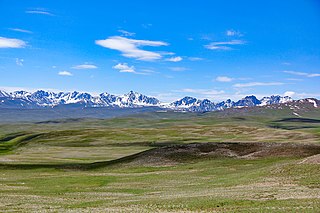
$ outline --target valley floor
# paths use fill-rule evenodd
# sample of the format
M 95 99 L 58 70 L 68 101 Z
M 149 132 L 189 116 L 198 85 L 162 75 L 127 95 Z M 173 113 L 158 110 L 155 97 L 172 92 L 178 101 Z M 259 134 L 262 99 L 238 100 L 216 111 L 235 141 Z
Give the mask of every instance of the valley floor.
M 96 119 L 68 120 L 40 123 L 13 123 L 0 125 L 0 212 L 7 212 L 226 212 L 320 212 L 320 132 L 319 111 L 305 113 L 304 117 L 310 119 L 282 119 L 290 116 L 284 112 L 274 114 L 233 116 L 216 113 L 201 114 L 169 113 L 146 113 L 129 117 L 100 120 Z

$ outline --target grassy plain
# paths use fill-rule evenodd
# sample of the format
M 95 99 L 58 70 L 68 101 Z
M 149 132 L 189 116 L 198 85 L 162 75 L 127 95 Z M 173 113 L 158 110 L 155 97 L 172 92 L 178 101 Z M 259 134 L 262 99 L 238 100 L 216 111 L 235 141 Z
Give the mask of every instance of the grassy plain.
M 224 113 L 202 113 L 148 112 L 125 117 L 105 119 L 66 119 L 41 122 L 0 123 L 0 211 L 43 212 L 160 212 L 275 212 L 320 212 L 320 164 L 309 162 L 306 156 L 271 156 L 241 158 L 227 155 L 195 158 L 177 154 L 170 158 L 152 162 L 152 152 L 147 151 L 181 144 L 214 142 L 219 143 L 229 142 L 292 143 L 320 145 L 320 111 L 316 109 L 302 114 L 305 119 L 293 119 L 291 112 L 284 110 L 266 110 L 232 114 Z M 151 153 L 149 158 L 140 159 L 135 153 Z M 134 161 L 130 160 L 132 156 L 136 156 Z M 313 156 L 317 162 L 319 157 Z

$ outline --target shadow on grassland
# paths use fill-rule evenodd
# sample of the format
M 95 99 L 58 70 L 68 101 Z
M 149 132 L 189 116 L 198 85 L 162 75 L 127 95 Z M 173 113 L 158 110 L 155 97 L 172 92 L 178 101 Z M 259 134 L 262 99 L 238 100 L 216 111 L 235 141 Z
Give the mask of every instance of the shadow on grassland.
M 282 119 L 273 121 L 268 124 L 268 127 L 278 129 L 291 130 L 300 129 L 304 129 L 315 128 L 319 127 L 320 121 L 319 119 L 301 118 L 286 118 Z
M 192 163 L 200 160 L 226 158 L 243 159 L 256 159 L 272 157 L 287 157 L 302 158 L 315 155 L 320 154 L 320 145 L 312 144 L 275 143 L 265 143 L 261 142 L 257 143 L 213 143 L 198 143 L 174 145 L 156 148 L 141 152 L 114 160 L 89 163 L 42 164 L 0 164 L 0 169 L 40 169 L 45 168 L 73 170 L 85 170 L 96 169 L 116 165 L 130 165 L 149 166 L 174 165 L 182 163 Z

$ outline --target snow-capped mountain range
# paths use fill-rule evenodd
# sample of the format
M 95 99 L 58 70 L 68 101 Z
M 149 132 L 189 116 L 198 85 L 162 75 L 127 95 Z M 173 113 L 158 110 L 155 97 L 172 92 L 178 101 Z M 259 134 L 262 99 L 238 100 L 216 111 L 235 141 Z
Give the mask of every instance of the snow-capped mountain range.
M 291 102 L 295 102 L 289 96 L 282 97 L 278 95 L 275 96 L 265 97 L 259 100 L 254 96 L 247 96 L 244 98 L 235 102 L 229 99 L 221 102 L 215 103 L 207 99 L 202 100 L 191 97 L 186 97 L 168 104 L 161 103 L 158 99 L 151 97 L 132 91 L 126 94 L 118 96 L 107 93 L 102 93 L 96 96 L 90 95 L 92 94 L 73 91 L 75 92 L 58 92 L 58 93 L 39 90 L 33 93 L 25 91 L 6 92 L 0 90 L 0 108 L 34 108 L 57 107 L 69 106 L 74 107 L 111 107 L 126 108 L 149 107 L 154 107 L 184 111 L 200 112 L 222 110 L 229 108 L 236 108 L 258 106 L 266 106 Z M 310 99 L 315 107 L 319 106 L 318 99 Z
M 116 96 L 108 93 L 102 93 L 97 96 L 94 96 L 88 93 L 83 93 L 75 91 L 73 92 L 58 92 L 58 93 L 39 90 L 33 93 L 24 91 L 17 91 L 9 93 L 4 91 L 0 91 L 0 107 L 7 106 L 22 108 L 55 107 L 65 105 L 73 106 L 92 107 L 129 107 L 152 106 L 159 106 L 160 102 L 155 98 L 146 96 L 136 92 L 131 91 L 128 93 L 120 96 Z
M 253 96 L 247 96 L 244 98 L 235 102 L 229 99 L 221 102 L 215 103 L 207 99 L 201 100 L 195 98 L 189 97 L 185 97 L 181 99 L 170 104 L 169 107 L 177 110 L 182 109 L 182 110 L 199 112 L 204 111 L 212 111 L 221 110 L 229 108 L 239 108 L 244 107 L 261 106 L 291 102 L 293 101 L 292 98 L 288 97 L 289 96 L 282 97 L 278 95 L 275 96 L 265 97 L 260 100 L 258 100 L 255 96 L 251 95 Z

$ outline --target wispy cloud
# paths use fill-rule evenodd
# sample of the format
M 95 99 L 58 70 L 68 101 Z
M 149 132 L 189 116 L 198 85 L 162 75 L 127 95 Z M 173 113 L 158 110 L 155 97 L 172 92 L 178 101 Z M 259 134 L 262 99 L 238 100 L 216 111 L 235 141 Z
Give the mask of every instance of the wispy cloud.
M 222 82 L 230 82 L 238 80 L 239 81 L 245 81 L 252 80 L 252 78 L 244 77 L 236 77 L 238 78 L 234 77 L 222 76 L 218 76 L 214 79 L 213 80 L 213 81 Z
M 311 77 L 320 77 L 320 73 L 308 73 L 304 72 L 290 71 L 283 71 L 284 73 L 288 73 L 288 74 L 300 76 Z
M 206 98 L 215 101 L 224 101 L 230 98 L 230 99 L 234 100 L 238 100 L 246 96 L 252 94 L 229 94 L 222 90 L 202 89 L 194 89 L 186 88 L 188 89 L 175 90 L 165 93 L 159 93 L 155 95 L 154 96 L 165 103 L 170 103 L 179 99 L 183 98 L 184 95 L 188 95 L 192 96 L 196 98 L 202 99 Z M 265 95 L 261 95 L 261 97 L 267 96 Z
M 284 62 L 280 64 L 284 65 L 289 66 L 292 64 L 289 62 Z
M 174 52 L 164 51 L 158 51 L 156 52 L 163 56 L 168 55 L 173 56 L 171 55 L 175 55 L 175 53 Z
M 127 30 L 118 30 L 118 33 L 119 31 L 122 35 L 123 36 L 134 36 L 136 33 L 125 31 Z
M 16 58 L 16 64 L 19 66 L 23 66 L 24 59 L 22 59 Z
M 230 82 L 234 80 L 235 79 L 225 76 L 218 76 L 218 78 L 217 76 L 215 80 L 219 82 Z
M 282 95 L 291 97 L 295 99 L 312 98 L 310 97 L 314 98 L 318 98 L 320 97 L 320 93 L 315 93 L 317 92 L 313 93 L 305 92 L 289 91 L 287 91 Z
M 188 60 L 193 61 L 200 61 L 205 59 L 198 57 L 197 57 L 188 57 Z
M 163 58 L 161 54 L 156 52 L 148 51 L 140 49 L 139 47 L 144 46 L 154 46 L 152 47 L 161 46 L 166 46 L 169 44 L 168 43 L 161 41 L 140 40 L 130 39 L 124 37 L 118 36 L 113 36 L 103 40 L 96 40 L 95 42 L 96 44 L 101 46 L 107 48 L 120 51 L 124 57 L 133 58 L 138 59 L 136 60 L 150 61 L 159 59 Z
M 26 46 L 26 42 L 22 40 L 13 38 L 10 38 L 0 37 L 0 48 L 24 48 Z
M 251 87 L 262 86 L 276 86 L 283 85 L 286 83 L 278 82 L 250 82 L 248 83 L 242 83 L 234 84 L 233 86 L 237 88 Z
M 77 65 L 70 68 L 74 69 L 94 69 L 99 68 L 95 65 L 91 64 L 80 64 L 82 65 Z
M 235 31 L 237 30 L 229 29 L 231 30 L 227 30 L 226 33 L 227 36 L 239 36 L 240 37 L 244 35 L 239 31 Z
M 233 41 L 219 42 L 213 42 L 209 44 L 204 46 L 206 48 L 212 50 L 231 50 L 233 49 L 232 46 L 237 45 L 242 45 L 246 43 L 245 41 L 241 40 L 231 40 Z
M 28 34 L 32 34 L 33 32 L 28 30 L 17 28 L 9 28 L 9 30 L 17 32 L 28 33 Z
M 159 100 L 164 104 L 168 104 L 179 99 L 180 97 L 181 99 L 181 96 L 175 93 L 171 92 L 165 92 L 161 93 L 157 93 L 153 94 L 153 97 L 157 98 Z
M 222 90 L 206 89 L 198 89 L 184 88 L 186 89 L 177 90 L 177 92 L 182 92 L 191 93 L 203 95 L 210 95 L 208 96 L 215 95 L 223 94 L 226 93 Z
M 180 72 L 188 70 L 188 68 L 184 67 L 169 67 L 169 68 L 171 71 Z
M 157 72 L 154 71 L 149 69 L 144 69 L 138 72 L 134 66 L 130 66 L 126 63 L 119 63 L 111 68 L 115 69 L 120 71 L 118 72 L 125 73 L 130 73 L 140 75 L 150 75 Z
M 119 63 L 111 68 L 119 70 L 119 72 L 134 73 L 135 73 L 135 67 L 133 66 L 128 66 L 128 64 L 126 63 Z
M 183 88 L 185 89 L 175 90 L 170 91 L 175 94 L 173 96 L 180 98 L 181 98 L 184 96 L 190 96 L 201 99 L 211 99 L 209 100 L 217 99 L 221 99 L 222 96 L 224 96 L 225 92 L 224 90 L 208 89 L 189 88 Z M 177 98 L 176 99 L 177 101 Z
M 303 81 L 303 79 L 297 78 L 286 78 L 286 80 L 291 81 Z
M 29 14 L 37 14 L 50 16 L 54 16 L 55 15 L 42 8 L 38 8 L 36 9 L 24 11 Z
M 149 69 L 142 69 L 141 71 L 147 74 L 147 73 L 151 74 L 155 73 L 159 73 L 159 72 Z
M 291 91 L 287 91 L 282 95 L 292 97 L 295 95 L 295 92 Z
M 71 72 L 67 71 L 62 71 L 58 72 L 58 75 L 65 76 L 73 76 L 73 74 Z
M 303 92 L 299 93 L 301 92 L 295 92 L 293 96 L 293 97 L 297 99 L 308 98 L 312 98 L 310 97 L 314 98 L 318 98 L 319 100 L 320 96 L 320 93 L 315 93 Z
M 164 60 L 168 61 L 173 62 L 178 62 L 183 60 L 183 58 L 179 56 L 175 57 L 172 57 Z

